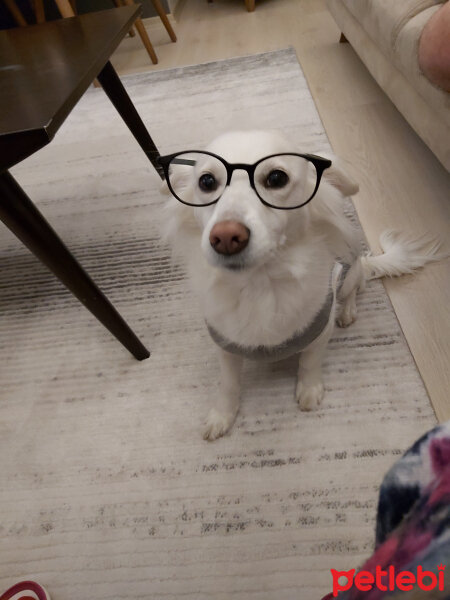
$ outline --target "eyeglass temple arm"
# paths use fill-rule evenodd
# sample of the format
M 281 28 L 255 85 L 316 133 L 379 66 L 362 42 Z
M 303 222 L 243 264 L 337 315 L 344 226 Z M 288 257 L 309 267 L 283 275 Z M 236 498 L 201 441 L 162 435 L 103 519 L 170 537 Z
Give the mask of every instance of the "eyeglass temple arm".
M 180 164 L 192 166 L 195 166 L 196 161 L 187 159 L 177 158 L 172 158 L 169 156 L 159 156 L 156 161 L 161 165 L 163 169 L 163 173 L 161 175 L 164 180 L 166 179 L 166 174 L 169 164 Z
M 323 157 L 317 155 L 311 154 L 306 154 L 305 156 L 316 161 L 320 163 L 324 170 L 328 168 L 332 165 L 332 161 Z
M 181 164 L 185 165 L 194 166 L 196 165 L 196 161 L 187 159 L 183 159 L 175 158 L 170 162 L 173 164 Z

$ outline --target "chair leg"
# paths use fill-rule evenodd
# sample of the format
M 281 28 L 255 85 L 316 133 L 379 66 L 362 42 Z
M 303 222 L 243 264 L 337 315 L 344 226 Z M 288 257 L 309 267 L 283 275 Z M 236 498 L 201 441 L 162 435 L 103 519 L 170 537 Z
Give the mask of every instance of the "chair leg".
M 105 92 L 139 144 L 161 178 L 164 179 L 164 173 L 162 168 L 157 161 L 160 154 L 136 109 L 111 63 L 109 61 L 97 76 Z
M 161 0 L 152 0 L 152 3 L 155 9 L 158 13 L 169 35 L 172 42 L 176 42 L 177 38 L 175 33 L 172 27 L 165 11 L 160 1 Z
M 23 27 L 27 26 L 27 23 L 22 14 L 20 10 L 15 2 L 15 0 L 4 0 L 5 3 L 7 7 L 14 19 L 17 25 Z
M 70 4 L 69 0 L 55 0 L 55 2 L 62 17 L 65 18 L 76 16 L 71 4 Z
M 134 24 L 148 53 L 154 65 L 158 63 L 158 59 L 144 26 L 142 21 L 139 17 Z M 133 0 L 123 0 L 125 4 L 133 6 L 134 4 Z
M 34 0 L 33 4 L 34 6 L 34 10 L 37 24 L 40 24 L 45 22 L 45 14 L 43 0 Z
M 246 7 L 248 12 L 253 12 L 255 9 L 255 0 L 245 0 Z
M 0 173 L 0 218 L 5 224 L 61 281 L 80 301 L 139 361 L 149 357 L 149 353 L 117 311 L 83 269 L 23 190 L 8 171 Z
M 141 18 L 137 18 L 134 25 L 137 30 L 146 49 L 151 59 L 153 64 L 158 64 L 158 59 L 152 44 L 150 40 Z M 128 0 L 124 0 L 127 4 L 131 4 L 132 2 L 128 2 Z

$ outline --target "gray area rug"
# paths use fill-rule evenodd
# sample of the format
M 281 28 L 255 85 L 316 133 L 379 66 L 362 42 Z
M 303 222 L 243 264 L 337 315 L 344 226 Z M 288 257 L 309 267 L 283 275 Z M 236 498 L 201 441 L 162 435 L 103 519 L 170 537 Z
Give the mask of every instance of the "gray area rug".
M 201 424 L 217 387 L 216 353 L 181 270 L 171 263 L 168 250 L 158 239 L 159 179 L 102 91 L 90 88 L 51 144 L 12 171 L 99 285 L 153 352 L 149 361 L 135 361 L 5 228 L 1 230 L 0 327 L 1 396 L 0 401 L 0 590 L 23 578 L 35 578 L 47 587 L 55 600 L 92 599 L 176 599 L 316 600 L 331 590 L 330 568 L 347 569 L 357 565 L 371 552 L 378 486 L 385 471 L 415 439 L 436 422 L 433 411 L 382 284 L 373 281 L 358 299 L 359 320 L 347 330 L 336 330 L 325 360 L 326 397 L 319 411 L 301 414 L 294 400 L 296 361 L 261 366 L 250 362 L 245 369 L 242 410 L 230 435 L 211 444 L 201 440 Z M 331 149 L 293 49 L 276 52 L 179 69 L 125 77 L 123 81 L 162 153 L 201 146 L 223 130 L 242 127 L 279 128 L 303 144 L 305 151 L 319 153 Z

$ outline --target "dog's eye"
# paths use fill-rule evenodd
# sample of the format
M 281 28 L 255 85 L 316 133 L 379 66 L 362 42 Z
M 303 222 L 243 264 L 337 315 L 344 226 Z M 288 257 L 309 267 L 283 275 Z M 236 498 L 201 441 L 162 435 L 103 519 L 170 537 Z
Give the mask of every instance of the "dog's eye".
M 287 185 L 289 181 L 289 177 L 284 171 L 278 170 L 274 170 L 269 173 L 266 179 L 266 187 L 271 188 L 281 188 Z
M 201 190 L 205 192 L 209 192 L 216 191 L 217 189 L 217 182 L 214 176 L 210 173 L 204 173 L 199 179 L 199 186 Z

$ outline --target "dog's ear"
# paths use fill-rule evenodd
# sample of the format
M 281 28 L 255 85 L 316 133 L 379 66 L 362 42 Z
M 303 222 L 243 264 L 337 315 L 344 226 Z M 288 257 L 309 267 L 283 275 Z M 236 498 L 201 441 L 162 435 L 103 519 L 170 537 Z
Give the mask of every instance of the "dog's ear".
M 341 192 L 346 197 L 356 194 L 359 190 L 359 184 L 357 183 L 349 176 L 344 163 L 341 159 L 334 157 L 332 159 L 332 166 L 324 171 L 324 178 Z

